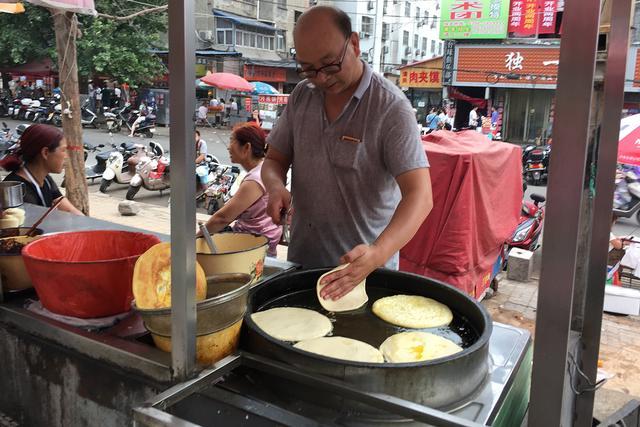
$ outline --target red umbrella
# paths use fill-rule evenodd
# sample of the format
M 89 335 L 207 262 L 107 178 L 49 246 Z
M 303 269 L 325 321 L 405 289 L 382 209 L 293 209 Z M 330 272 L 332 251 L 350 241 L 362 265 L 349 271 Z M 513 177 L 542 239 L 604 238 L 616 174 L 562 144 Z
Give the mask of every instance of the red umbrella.
M 248 81 L 241 77 L 230 73 L 210 73 L 200 79 L 203 83 L 225 90 L 233 90 L 245 92 L 253 92 L 253 86 Z
M 621 120 L 621 125 L 618 149 L 618 162 L 629 165 L 640 166 L 640 115 L 632 115 Z

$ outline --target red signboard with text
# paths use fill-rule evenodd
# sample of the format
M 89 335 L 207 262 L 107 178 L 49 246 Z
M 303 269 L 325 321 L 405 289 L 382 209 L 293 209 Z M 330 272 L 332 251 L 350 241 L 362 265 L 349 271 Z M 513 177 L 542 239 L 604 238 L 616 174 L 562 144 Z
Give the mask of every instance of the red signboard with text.
M 244 65 L 244 78 L 249 81 L 276 82 L 286 82 L 286 68 L 270 67 L 254 65 Z
M 514 33 L 520 36 L 526 36 L 540 34 L 551 34 L 555 33 L 555 25 L 557 5 L 557 0 L 511 0 L 511 4 L 508 31 L 510 33 Z
M 288 95 L 261 95 L 257 98 L 259 103 L 272 104 L 279 104 L 283 105 L 287 104 L 288 100 Z

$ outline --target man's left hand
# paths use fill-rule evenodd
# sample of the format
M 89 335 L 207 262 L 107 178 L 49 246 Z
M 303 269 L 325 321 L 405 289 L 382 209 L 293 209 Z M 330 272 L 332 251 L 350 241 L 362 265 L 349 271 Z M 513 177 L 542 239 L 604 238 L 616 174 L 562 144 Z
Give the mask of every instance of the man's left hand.
M 322 282 L 325 286 L 321 289 L 320 296 L 324 299 L 338 300 L 349 292 L 363 280 L 374 270 L 379 266 L 379 256 L 375 247 L 363 244 L 354 248 L 340 259 L 340 264 L 351 263 L 348 267 L 331 274 L 325 277 Z

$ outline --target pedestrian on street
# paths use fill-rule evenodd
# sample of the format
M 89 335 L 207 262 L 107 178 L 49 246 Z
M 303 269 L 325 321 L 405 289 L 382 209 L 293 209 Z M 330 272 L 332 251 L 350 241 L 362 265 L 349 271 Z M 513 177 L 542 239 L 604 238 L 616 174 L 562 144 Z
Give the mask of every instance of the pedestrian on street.
M 429 133 L 434 131 L 438 129 L 439 118 L 435 108 L 431 108 L 430 112 L 429 113 L 426 118 L 426 126 L 427 126 L 429 130 L 428 131 Z
M 479 126 L 479 116 L 477 110 L 478 112 L 478 106 L 473 106 L 469 114 L 469 123 L 468 121 L 469 128 L 476 130 Z
M 93 82 L 89 82 L 88 85 L 88 91 L 89 107 L 91 111 L 96 112 L 96 90 L 95 90 Z
M 114 83 L 114 99 L 113 106 L 119 108 L 122 104 L 122 91 L 117 81 L 115 82 Z
M 292 212 L 291 239 L 287 257 L 305 268 L 328 267 L 350 262 L 348 267 L 325 277 L 321 297 L 335 300 L 346 294 L 375 269 L 382 266 L 397 269 L 399 265 L 399 251 L 413 236 L 431 210 L 432 200 L 428 163 L 409 101 L 395 85 L 376 73 L 362 60 L 358 34 L 353 32 L 348 14 L 338 9 L 327 6 L 315 6 L 303 13 L 297 22 L 294 32 L 294 40 L 301 81 L 290 96 L 288 104 L 268 138 L 269 149 L 262 170 L 262 178 L 269 195 L 268 213 L 277 224 L 282 223 L 282 212 Z M 285 187 L 286 174 L 291 165 L 293 169 L 292 194 Z
M 8 86 L 12 97 L 15 98 L 16 96 L 16 89 L 17 85 L 15 80 L 12 78 L 13 79 L 9 80 Z
M 499 114 L 495 107 L 492 107 L 491 110 L 491 129 L 493 130 L 497 129 L 497 125 L 499 117 Z

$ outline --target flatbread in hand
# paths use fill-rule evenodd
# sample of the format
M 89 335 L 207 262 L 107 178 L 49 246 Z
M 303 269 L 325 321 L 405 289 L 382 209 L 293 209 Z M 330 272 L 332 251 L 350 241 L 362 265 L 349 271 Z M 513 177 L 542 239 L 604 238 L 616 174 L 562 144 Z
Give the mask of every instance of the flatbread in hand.
M 337 337 L 323 337 L 299 342 L 293 347 L 306 351 L 328 357 L 345 360 L 372 363 L 383 363 L 384 359 L 382 353 L 374 347 L 364 342 L 348 338 L 335 336 Z
M 266 333 L 275 338 L 284 341 L 290 341 L 294 342 L 322 337 L 331 332 L 333 327 L 329 318 L 315 311 L 307 309 L 291 307 L 280 307 L 254 313 L 250 316 L 256 325 Z
M 412 295 L 395 295 L 379 299 L 373 304 L 372 309 L 373 313 L 385 321 L 394 325 L 410 328 L 430 328 L 448 325 L 453 319 L 453 315 L 450 309 L 446 305 L 432 299 L 420 296 Z
M 341 312 L 355 310 L 361 307 L 367 303 L 368 299 L 366 292 L 366 279 L 364 279 L 354 288 L 348 293 L 337 300 L 325 299 L 320 296 L 320 291 L 326 285 L 321 285 L 321 280 L 327 275 L 346 268 L 350 264 L 344 264 L 324 274 L 318 279 L 316 287 L 317 295 L 319 302 L 324 309 L 331 312 Z
M 424 361 L 430 360 L 451 355 L 462 351 L 463 349 L 452 341 L 437 335 L 425 332 L 416 331 L 395 334 L 385 340 L 380 347 L 380 349 L 386 361 L 392 363 L 404 363 Z

